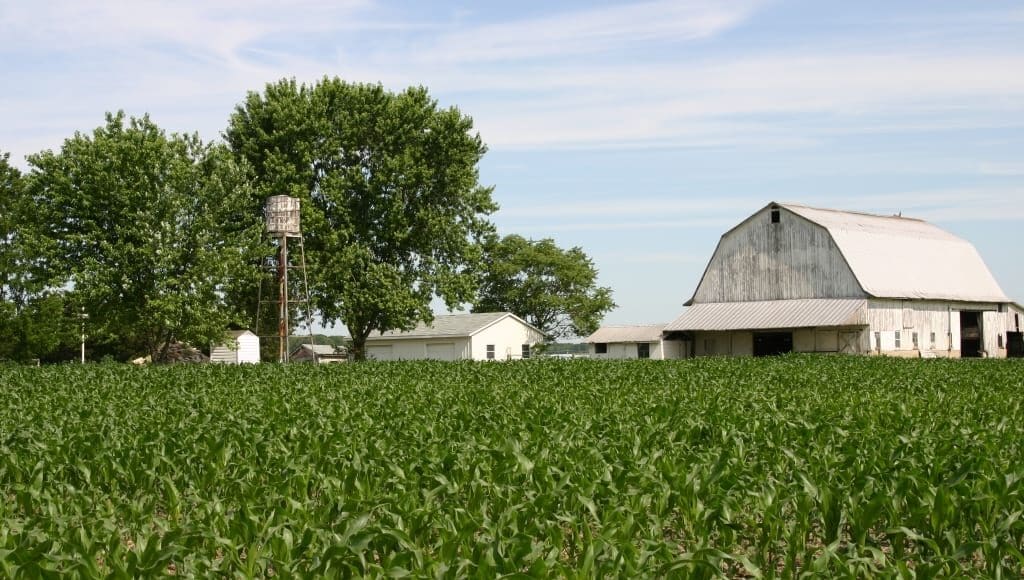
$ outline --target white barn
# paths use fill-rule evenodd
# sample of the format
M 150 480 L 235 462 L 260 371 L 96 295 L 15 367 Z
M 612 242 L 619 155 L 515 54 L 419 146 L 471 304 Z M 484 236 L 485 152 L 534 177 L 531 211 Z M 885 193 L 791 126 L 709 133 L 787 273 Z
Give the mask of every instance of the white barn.
M 586 338 L 590 358 L 617 359 L 654 359 L 681 358 L 684 354 L 681 349 L 682 345 L 681 341 L 667 341 L 663 339 L 663 330 L 666 324 L 650 325 L 603 326 Z
M 933 357 L 1021 356 L 1021 321 L 1024 310 L 1007 298 L 972 244 L 920 219 L 806 207 L 795 204 L 771 203 L 723 235 L 685 312 L 665 327 L 665 338 L 680 341 L 684 356 L 717 355 L 764 355 L 785 352 L 833 352 Z
M 505 360 L 529 358 L 535 345 L 545 339 L 542 332 L 513 314 L 507 312 L 437 315 L 429 326 L 422 322 L 410 331 L 389 331 L 380 335 L 367 337 L 366 353 L 368 359 L 385 360 L 432 359 L 441 360 Z
M 210 362 L 219 363 L 237 364 L 250 363 L 254 364 L 260 362 L 260 346 L 259 337 L 249 330 L 229 330 L 226 335 L 230 340 L 224 343 L 211 345 L 210 352 Z

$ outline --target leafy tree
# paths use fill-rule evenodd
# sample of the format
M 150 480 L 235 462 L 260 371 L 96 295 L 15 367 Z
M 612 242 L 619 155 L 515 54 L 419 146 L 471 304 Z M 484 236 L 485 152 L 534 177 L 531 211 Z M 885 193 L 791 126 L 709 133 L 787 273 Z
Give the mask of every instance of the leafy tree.
M 120 113 L 106 116 L 106 124 L 89 135 L 78 133 L 66 140 L 58 153 L 47 151 L 28 157 L 32 169 L 27 178 L 27 191 L 37 216 L 32 234 L 33 247 L 43 256 L 52 288 L 71 284 L 88 313 L 92 333 L 123 345 L 122 357 L 144 350 L 159 362 L 174 339 L 203 345 L 223 337 L 227 324 L 240 316 L 225 303 L 224 296 L 235 288 L 251 285 L 257 274 L 261 221 L 244 206 L 251 196 L 247 169 L 235 161 L 225 146 L 204 145 L 196 135 L 167 135 L 147 117 L 127 119 Z
M 510 235 L 500 239 L 493 240 L 488 244 L 480 291 L 472 309 L 476 312 L 510 311 L 545 332 L 550 339 L 575 335 L 584 336 L 595 331 L 604 315 L 615 307 L 610 288 L 596 286 L 597 271 L 591 259 L 578 246 L 563 251 L 551 239 L 529 240 L 517 235 Z
M 422 86 L 392 94 L 378 85 L 353 84 L 326 78 L 310 86 L 287 80 L 268 85 L 263 93 L 250 93 L 233 115 L 225 135 L 234 152 L 252 164 L 259 178 L 254 207 L 270 195 L 285 194 L 301 198 L 303 226 L 313 301 L 326 323 L 343 322 L 351 332 L 354 357 L 363 359 L 365 341 L 371 332 L 413 328 L 417 321 L 432 319 L 430 301 L 439 295 L 451 309 L 472 299 L 476 288 L 473 270 L 482 258 L 481 241 L 494 231 L 486 216 L 497 209 L 489 188 L 479 185 L 477 164 L 487 149 L 472 128 L 472 120 L 455 108 L 441 109 Z

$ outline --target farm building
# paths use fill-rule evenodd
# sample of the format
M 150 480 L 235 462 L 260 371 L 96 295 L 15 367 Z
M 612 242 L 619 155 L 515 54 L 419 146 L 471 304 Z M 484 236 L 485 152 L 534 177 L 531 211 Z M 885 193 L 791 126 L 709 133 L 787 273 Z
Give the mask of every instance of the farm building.
M 260 362 L 260 354 L 259 337 L 249 330 L 232 330 L 227 332 L 228 341 L 220 344 L 211 344 L 210 355 L 210 362 L 236 364 Z
M 1021 356 L 1023 310 L 1007 298 L 972 244 L 920 219 L 806 207 L 802 205 L 771 203 L 723 235 L 684 313 L 665 327 L 666 339 L 682 341 L 681 350 L 687 356 L 714 355 L 764 355 L 785 352 L 833 352 L 933 357 Z
M 391 331 L 366 339 L 366 357 L 379 360 L 424 359 L 451 360 L 504 360 L 529 358 L 535 344 L 544 340 L 542 332 L 510 312 L 437 315 L 431 324 L 420 323 L 417 327 L 409 331 Z
M 322 345 L 305 343 L 300 345 L 290 353 L 289 360 L 292 362 L 310 362 L 322 364 L 348 362 L 348 351 L 343 347 L 337 347 L 330 345 Z
M 654 359 L 681 358 L 684 354 L 681 350 L 682 343 L 678 341 L 667 341 L 663 339 L 664 324 L 657 325 L 602 326 L 586 339 L 590 357 L 595 358 L 620 359 Z

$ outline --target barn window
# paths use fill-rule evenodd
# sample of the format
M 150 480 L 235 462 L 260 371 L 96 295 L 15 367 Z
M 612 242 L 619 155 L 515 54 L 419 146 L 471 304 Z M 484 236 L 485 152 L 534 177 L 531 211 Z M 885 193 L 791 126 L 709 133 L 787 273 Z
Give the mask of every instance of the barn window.
M 1003 335 L 998 333 L 997 338 L 997 347 L 1000 348 L 1004 348 Z
M 1016 330 L 1019 331 L 1020 329 L 1019 314 L 1015 313 L 1014 315 L 1015 325 Z
M 650 343 L 637 343 L 637 358 L 642 359 L 646 359 L 650 358 Z
M 708 338 L 704 340 L 704 348 L 705 354 L 714 354 L 716 347 L 716 343 L 715 339 Z
M 916 332 L 912 332 L 912 342 L 914 350 L 919 349 L 919 342 L 918 333 Z
M 875 346 L 876 350 L 881 351 L 881 332 L 876 331 L 874 334 L 875 342 Z
M 894 348 L 898 350 L 899 349 L 901 348 L 901 332 L 897 330 L 898 331 L 894 331 Z
M 771 218 L 771 223 L 775 224 L 780 223 L 780 210 L 778 209 L 772 209 L 770 214 Z
M 936 333 L 934 332 L 930 332 L 930 347 L 935 350 L 936 344 Z
M 530 358 L 530 345 L 528 344 L 523 344 L 521 348 L 521 358 L 526 359 Z
M 495 360 L 495 345 L 489 343 L 486 347 L 486 360 Z
M 608 347 L 607 343 L 595 343 L 595 354 L 607 354 L 607 347 Z

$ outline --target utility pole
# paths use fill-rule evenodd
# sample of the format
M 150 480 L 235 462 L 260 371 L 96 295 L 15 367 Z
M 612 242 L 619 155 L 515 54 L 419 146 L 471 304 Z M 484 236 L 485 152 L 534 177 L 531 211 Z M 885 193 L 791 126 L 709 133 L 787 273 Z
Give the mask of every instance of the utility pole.
M 81 365 L 85 363 L 85 341 L 86 337 L 85 328 L 85 322 L 89 317 L 85 310 L 83 305 L 78 316 L 80 320 L 81 340 L 80 361 Z

